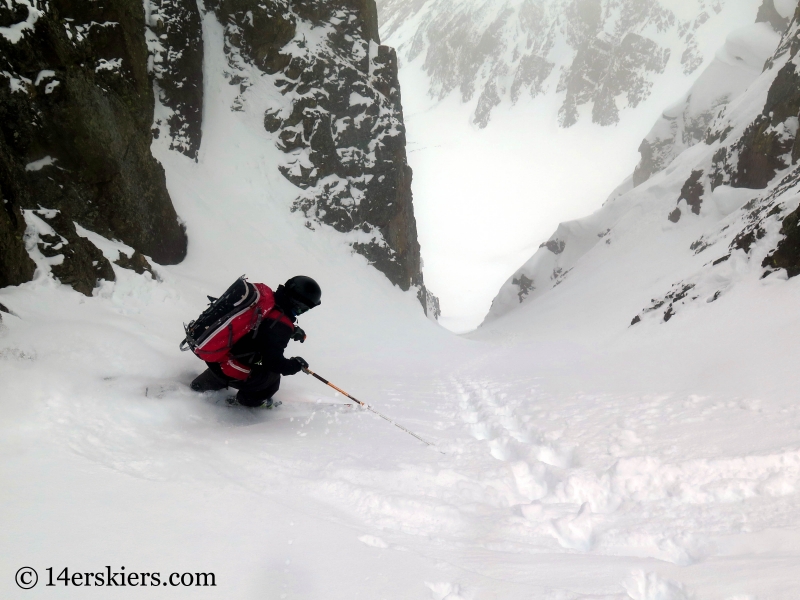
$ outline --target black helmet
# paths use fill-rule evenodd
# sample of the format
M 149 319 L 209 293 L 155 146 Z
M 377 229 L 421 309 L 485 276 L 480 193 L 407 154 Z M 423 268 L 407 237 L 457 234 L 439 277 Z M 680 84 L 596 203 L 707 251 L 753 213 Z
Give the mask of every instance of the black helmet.
M 311 278 L 306 276 L 295 276 L 286 281 L 284 285 L 279 287 L 285 291 L 287 307 L 295 316 L 302 314 L 321 303 L 321 289 L 317 282 Z

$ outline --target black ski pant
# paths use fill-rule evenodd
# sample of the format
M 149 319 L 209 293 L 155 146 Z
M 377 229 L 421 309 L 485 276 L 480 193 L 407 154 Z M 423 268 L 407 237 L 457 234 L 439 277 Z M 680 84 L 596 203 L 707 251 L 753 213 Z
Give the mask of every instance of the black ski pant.
M 192 389 L 199 392 L 214 391 L 230 387 L 238 390 L 236 398 L 241 405 L 255 407 L 259 406 L 265 401 L 269 399 L 279 390 L 281 374 L 272 372 L 258 366 L 254 366 L 248 379 L 243 381 L 230 378 L 223 374 L 217 363 L 206 363 L 210 367 L 194 380 L 191 385 Z

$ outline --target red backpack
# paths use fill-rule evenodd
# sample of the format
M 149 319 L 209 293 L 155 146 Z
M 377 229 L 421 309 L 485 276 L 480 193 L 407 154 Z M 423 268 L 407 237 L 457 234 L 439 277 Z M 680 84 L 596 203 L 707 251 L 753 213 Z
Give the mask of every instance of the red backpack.
M 257 329 L 268 313 L 276 309 L 273 291 L 265 285 L 249 283 L 243 275 L 227 289 L 224 294 L 217 299 L 209 297 L 210 305 L 198 318 L 184 326 L 186 336 L 179 346 L 182 351 L 192 350 L 195 355 L 207 362 L 220 362 L 224 360 L 235 343 L 248 333 Z

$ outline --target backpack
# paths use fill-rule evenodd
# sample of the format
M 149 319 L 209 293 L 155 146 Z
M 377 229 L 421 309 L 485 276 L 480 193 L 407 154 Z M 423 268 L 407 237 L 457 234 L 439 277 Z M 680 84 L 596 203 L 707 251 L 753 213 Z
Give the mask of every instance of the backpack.
M 180 345 L 181 351 L 191 351 L 201 359 L 207 362 L 219 362 L 224 360 L 234 344 L 248 333 L 257 329 L 266 313 L 274 308 L 274 300 L 270 298 L 269 306 L 263 306 L 262 295 L 257 286 L 248 282 L 243 275 L 227 289 L 223 295 L 216 299 L 209 296 L 210 304 L 197 319 L 184 326 L 186 337 Z

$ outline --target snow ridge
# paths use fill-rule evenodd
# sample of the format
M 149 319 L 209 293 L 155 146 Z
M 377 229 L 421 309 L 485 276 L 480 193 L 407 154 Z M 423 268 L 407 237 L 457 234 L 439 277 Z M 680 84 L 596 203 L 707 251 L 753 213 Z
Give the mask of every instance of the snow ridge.
M 639 148 L 642 158 L 634 173 L 634 185 L 640 185 L 655 173 L 665 168 L 684 150 L 704 140 L 707 131 L 723 106 L 728 104 L 743 93 L 762 72 L 765 62 L 773 56 L 775 48 L 783 32 L 778 33 L 768 23 L 756 23 L 731 34 L 710 65 L 703 71 L 684 98 L 674 106 L 667 109 Z

